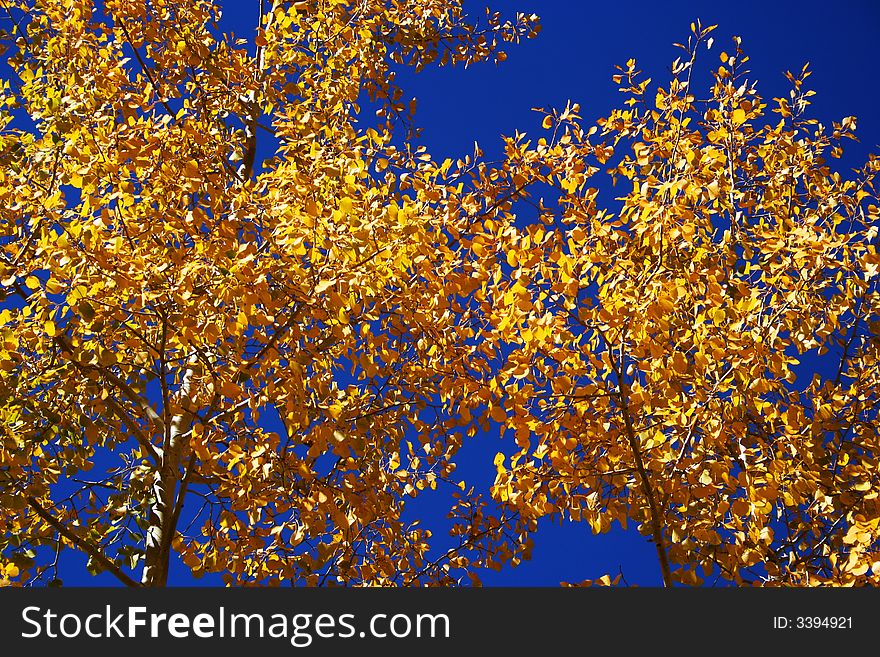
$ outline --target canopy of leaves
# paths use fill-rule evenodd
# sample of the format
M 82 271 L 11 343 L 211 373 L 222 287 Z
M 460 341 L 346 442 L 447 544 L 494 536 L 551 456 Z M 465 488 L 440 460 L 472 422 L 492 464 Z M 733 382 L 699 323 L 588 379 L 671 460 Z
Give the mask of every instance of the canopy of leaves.
M 468 358 L 471 328 L 449 309 L 449 293 L 468 294 L 476 285 L 462 244 L 449 237 L 469 220 L 454 208 L 456 192 L 426 155 L 392 146 L 392 130 L 408 122 L 390 64 L 469 64 L 498 54 L 498 44 L 536 33 L 535 18 L 521 15 L 510 23 L 491 13 L 480 25 L 465 21 L 459 1 L 263 2 L 255 53 L 246 41 L 218 31 L 219 6 L 203 0 L 105 1 L 100 14 L 91 1 L 18 2 L 8 12 L 13 79 L 2 84 L 2 284 L 10 299 L 3 312 L 0 526 L 4 562 L 19 579 L 42 576 L 56 551 L 71 547 L 87 552 L 92 570 L 109 570 L 129 584 L 140 562 L 143 584 L 163 584 L 172 552 L 197 575 L 221 571 L 229 582 L 388 584 L 445 580 L 444 570 L 423 560 L 430 532 L 400 519 L 406 500 L 449 479 L 460 438 L 443 423 L 437 405 L 453 381 L 446 373 Z M 255 163 L 257 133 L 276 147 L 274 158 Z M 376 108 L 377 119 L 362 121 L 361 102 Z
M 451 585 L 529 557 L 540 518 L 551 516 L 586 522 L 596 534 L 631 521 L 654 542 L 665 583 L 701 584 L 707 575 L 737 584 L 803 585 L 880 583 L 878 428 L 880 312 L 876 157 L 847 179 L 828 165 L 856 128 L 851 116 L 828 128 L 807 117 L 807 69 L 791 77 L 792 95 L 767 103 L 745 78 L 747 58 L 736 38 L 703 93 L 692 90 L 692 75 L 714 29 L 696 24 L 668 83 L 653 88 L 630 60 L 615 78 L 626 98 L 623 108 L 586 130 L 574 105 L 546 114 L 541 138 L 507 137 L 503 162 L 484 162 L 480 154 L 440 164 L 411 145 L 413 109 L 395 84 L 394 65 L 465 64 L 504 57 L 501 44 L 537 34 L 536 16 L 468 20 L 458 0 L 262 2 L 254 44 L 218 30 L 219 6 L 209 1 L 27 0 L 8 7 L 6 38 L 13 72 L 0 95 L 0 277 L 4 292 L 0 365 L 0 582 L 21 584 L 57 578 L 58 553 L 69 548 L 88 554 L 90 571 L 109 571 L 125 584 L 165 585 L 171 559 L 236 584 Z M 452 549 L 432 553 L 432 529 L 404 520 L 407 501 L 441 485 L 456 490 Z M 488 496 L 455 476 L 457 450 L 495 425 L 512 446 L 486 466 L 498 473 Z M 621 191 L 614 207 L 599 207 L 602 173 Z M 809 381 L 797 375 L 804 356 L 829 363 Z M 258 145 L 267 141 L 275 154 L 258 163 Z
M 880 395 L 880 312 L 877 177 L 880 159 L 873 157 L 849 179 L 831 169 L 829 158 L 841 157 L 840 139 L 854 138 L 855 118 L 848 117 L 828 128 L 808 117 L 807 68 L 790 78 L 791 95 L 767 103 L 746 79 L 748 58 L 735 37 L 729 54 L 721 51 L 709 90 L 697 91 L 691 84 L 697 58 L 712 46 L 712 30 L 696 23 L 668 82 L 651 90 L 631 59 L 614 78 L 626 98 L 624 106 L 588 130 L 581 128 L 576 105 L 545 115 L 547 135 L 533 142 L 521 134 L 507 140 L 506 162 L 481 177 L 474 194 L 488 201 L 544 184 L 530 224 L 503 213 L 473 244 L 485 270 L 497 272 L 476 294 L 487 322 L 480 349 L 502 363 L 481 379 L 490 395 L 489 412 L 519 447 L 510 460 L 499 454 L 493 500 L 518 517 L 515 532 L 495 533 L 489 549 L 506 556 L 528 553 L 538 518 L 559 515 L 588 523 L 596 534 L 631 521 L 654 542 L 665 583 L 701 584 L 707 576 L 741 585 L 859 585 L 880 583 L 880 471 L 878 467 L 878 403 Z M 604 171 L 622 188 L 618 208 L 600 208 L 597 178 Z M 801 359 L 809 359 L 814 371 L 798 372 Z M 475 507 L 464 502 L 462 519 Z M 497 524 L 489 515 L 478 526 Z

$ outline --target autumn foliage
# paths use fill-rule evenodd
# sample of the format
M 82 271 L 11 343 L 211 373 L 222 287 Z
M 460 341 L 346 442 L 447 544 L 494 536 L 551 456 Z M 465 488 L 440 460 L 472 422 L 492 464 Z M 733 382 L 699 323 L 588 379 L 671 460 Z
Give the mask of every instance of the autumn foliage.
M 219 6 L 209 1 L 30 0 L 7 4 L 8 77 L 0 98 L 0 202 L 3 353 L 0 357 L 0 583 L 53 582 L 61 550 L 84 552 L 92 572 L 106 571 L 128 585 L 164 586 L 172 561 L 236 584 L 431 585 L 478 583 L 481 568 L 512 566 L 529 557 L 545 516 L 584 522 L 597 534 L 630 523 L 653 542 L 664 583 L 702 584 L 706 578 L 743 585 L 856 585 L 880 583 L 880 471 L 877 466 L 880 316 L 876 157 L 850 176 L 832 169 L 855 118 L 826 127 L 808 117 L 807 68 L 791 77 L 791 96 L 765 101 L 744 74 L 748 59 L 736 38 L 728 53 L 709 49 L 712 29 L 695 24 L 668 81 L 651 83 L 630 60 L 616 75 L 624 106 L 587 129 L 576 105 L 545 113 L 540 137 L 506 137 L 503 162 L 484 162 L 480 153 L 440 164 L 412 145 L 414 109 L 395 82 L 396 67 L 503 61 L 502 44 L 537 34 L 536 16 L 467 18 L 458 0 L 261 2 L 257 36 L 242 39 L 218 29 Z M 459 447 L 500 430 L 504 439 L 487 492 L 455 475 Z M 431 547 L 439 536 L 406 512 L 412 499 L 453 489 L 451 547 Z M 611 583 L 584 563 L 586 582 Z

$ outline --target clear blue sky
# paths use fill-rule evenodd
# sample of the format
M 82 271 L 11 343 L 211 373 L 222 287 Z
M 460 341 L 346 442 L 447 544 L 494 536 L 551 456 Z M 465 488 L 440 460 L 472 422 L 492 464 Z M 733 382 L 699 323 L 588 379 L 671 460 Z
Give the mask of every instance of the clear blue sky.
M 880 113 L 877 108 L 878 41 L 880 37 L 880 3 L 876 0 L 839 0 L 830 3 L 811 0 L 740 0 L 728 2 L 661 2 L 642 0 L 599 2 L 560 0 L 465 0 L 465 6 L 476 15 L 486 4 L 510 15 L 518 11 L 540 14 L 544 28 L 538 38 L 508 49 L 509 59 L 499 66 L 481 65 L 467 69 L 433 69 L 406 78 L 413 95 L 419 98 L 419 122 L 425 127 L 425 143 L 440 158 L 470 151 L 475 138 L 489 152 L 499 144 L 498 136 L 519 130 L 537 132 L 541 117 L 529 109 L 536 106 L 563 106 L 568 98 L 580 103 L 585 121 L 603 115 L 619 100 L 612 80 L 613 66 L 635 56 L 641 69 L 657 83 L 668 77 L 669 63 L 682 52 L 671 44 L 687 40 L 690 22 L 700 17 L 704 25 L 717 24 L 714 49 L 708 55 L 715 66 L 719 51 L 730 48 L 732 35 L 741 35 L 753 74 L 765 98 L 786 94 L 789 88 L 782 72 L 800 69 L 805 62 L 812 63 L 813 113 L 827 124 L 846 115 L 857 115 L 863 145 L 873 147 L 880 143 Z
M 491 7 L 511 15 L 518 11 L 540 14 L 544 28 L 538 38 L 508 49 L 509 58 L 502 65 L 484 64 L 465 70 L 458 68 L 433 69 L 401 77 L 409 96 L 419 98 L 417 120 L 424 129 L 423 141 L 437 160 L 468 154 L 477 140 L 489 156 L 499 152 L 501 134 L 538 131 L 541 117 L 530 110 L 534 107 L 564 106 L 568 99 L 581 103 L 584 119 L 590 121 L 608 112 L 619 99 L 611 78 L 614 66 L 634 56 L 645 73 L 658 82 L 667 79 L 669 64 L 680 52 L 671 43 L 686 39 L 690 22 L 699 16 L 704 25 L 718 23 L 711 63 L 735 34 L 741 36 L 760 90 L 766 99 L 787 93 L 784 70 L 798 70 L 809 60 L 813 71 L 813 115 L 827 124 L 846 115 L 857 115 L 861 144 L 851 144 L 843 165 L 856 166 L 870 151 L 880 153 L 880 125 L 877 46 L 880 41 L 880 0 L 795 1 L 791 0 L 740 0 L 733 2 L 662 2 L 642 0 L 599 2 L 572 0 L 494 0 Z M 487 574 L 483 580 L 490 585 L 556 585 L 561 581 L 576 581 L 622 570 L 629 584 L 658 585 L 660 581 L 654 548 L 633 531 L 593 537 L 585 525 L 566 523 L 561 526 L 544 525 L 537 536 L 533 560 L 513 570 Z M 472 460 L 460 469 L 493 474 L 491 458 L 499 447 L 497 436 L 482 436 L 461 454 Z M 225 0 L 225 24 L 233 26 L 239 36 L 251 36 L 248 27 L 256 21 L 256 2 Z M 433 520 L 442 520 L 443 503 L 425 500 L 418 508 Z M 107 578 L 81 580 L 71 569 L 62 575 L 67 583 L 113 583 Z M 486 4 L 485 0 L 466 0 L 465 6 L 477 16 Z M 180 570 L 175 569 L 174 583 L 183 584 Z

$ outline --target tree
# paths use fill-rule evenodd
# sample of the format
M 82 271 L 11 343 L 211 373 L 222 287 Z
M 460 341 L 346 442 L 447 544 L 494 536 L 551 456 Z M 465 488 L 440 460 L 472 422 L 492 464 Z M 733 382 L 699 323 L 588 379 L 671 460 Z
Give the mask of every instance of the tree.
M 652 88 L 631 59 L 614 78 L 627 98 L 624 105 L 589 130 L 582 128 L 576 104 L 544 116 L 547 135 L 532 143 L 522 134 L 506 140 L 506 161 L 475 182 L 475 199 L 518 193 L 475 244 L 482 268 L 501 272 L 475 292 L 486 325 L 481 350 L 495 367 L 471 374 L 485 389 L 482 421 L 488 413 L 517 444 L 498 456 L 491 501 L 463 497 L 458 512 L 463 536 L 484 530 L 479 563 L 491 566 L 529 556 L 540 517 L 563 517 L 587 523 L 596 534 L 632 520 L 655 545 L 664 584 L 700 584 L 708 577 L 741 585 L 859 585 L 880 583 L 880 490 L 878 408 L 880 389 L 880 313 L 877 180 L 880 160 L 873 156 L 849 178 L 831 168 L 845 138 L 854 138 L 855 118 L 848 117 L 828 128 L 808 116 L 807 68 L 792 75 L 790 97 L 772 99 L 772 110 L 746 77 L 747 58 L 737 37 L 711 74 L 712 84 L 705 93 L 695 90 L 695 64 L 713 44 L 712 30 L 696 23 L 667 84 Z M 593 182 L 604 170 L 621 189 L 617 205 L 603 206 L 603 186 Z M 584 584 L 613 582 L 608 574 Z M 537 184 L 540 202 L 528 190 Z
M 68 548 L 87 554 L 90 572 L 108 572 L 127 585 L 164 586 L 173 554 L 195 574 L 222 573 L 227 583 L 383 584 L 449 582 L 448 564 L 425 562 L 430 532 L 401 517 L 407 500 L 441 483 L 449 485 L 461 436 L 440 423 L 447 367 L 468 357 L 469 328 L 449 307 L 448 297 L 473 288 L 462 242 L 470 218 L 455 209 L 455 187 L 444 180 L 445 168 L 394 135 L 411 128 L 411 110 L 394 81 L 393 62 L 420 67 L 504 58 L 498 45 L 536 33 L 535 17 L 520 15 L 511 23 L 492 13 L 481 23 L 467 22 L 458 0 L 261 2 L 254 45 L 219 30 L 220 6 L 207 0 L 104 0 L 28 0 L 6 4 L 12 78 L 2 84 L 2 284 L 4 288 L 0 468 L 0 581 L 57 583 L 58 554 Z
M 699 584 L 709 577 L 741 585 L 856 585 L 880 583 L 878 432 L 878 158 L 846 177 L 830 166 L 856 128 L 851 116 L 828 128 L 807 117 L 809 69 L 790 76 L 792 93 L 769 106 L 745 77 L 748 59 L 736 38 L 700 97 L 696 62 L 711 48 L 713 28 L 696 23 L 667 84 L 653 87 L 629 60 L 616 77 L 625 105 L 586 130 L 576 104 L 544 113 L 542 137 L 506 137 L 503 162 L 486 162 L 481 153 L 440 164 L 414 145 L 413 107 L 395 84 L 393 63 L 426 66 L 505 59 L 500 44 L 537 33 L 535 16 L 468 22 L 458 0 L 262 2 L 254 44 L 219 30 L 217 5 L 203 0 L 103 3 L 28 1 L 8 10 L 13 79 L 3 84 L 2 175 L 2 315 L 0 491 L 0 582 L 54 581 L 61 550 L 83 551 L 93 572 L 106 571 L 129 585 L 164 585 L 172 559 L 235 584 L 452 585 L 530 557 L 541 518 L 582 520 L 597 534 L 631 521 L 655 546 L 663 584 Z M 489 469 L 497 474 L 488 496 L 454 474 L 460 446 L 496 426 L 509 441 Z M 408 500 L 441 485 L 455 490 L 451 549 L 433 550 L 432 529 L 405 519 Z M 619 188 L 616 199 L 597 180 L 604 171 Z M 585 584 L 614 582 L 587 570 Z

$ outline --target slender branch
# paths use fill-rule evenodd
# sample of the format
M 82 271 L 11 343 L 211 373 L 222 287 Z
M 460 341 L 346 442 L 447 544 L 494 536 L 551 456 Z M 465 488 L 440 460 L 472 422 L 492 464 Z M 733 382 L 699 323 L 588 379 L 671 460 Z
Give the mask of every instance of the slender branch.
M 628 409 L 628 403 L 622 392 L 617 395 L 623 416 L 628 441 L 634 457 L 636 468 L 638 472 L 643 492 L 648 502 L 651 515 L 651 528 L 653 541 L 657 552 L 662 574 L 664 586 L 671 587 L 673 583 L 667 554 L 667 550 L 660 521 L 660 512 L 653 489 L 650 482 L 650 478 L 643 461 L 639 444 L 633 425 L 632 419 Z
M 128 31 L 124 24 L 120 21 L 118 24 L 127 42 L 132 49 L 135 57 L 154 90 L 159 94 L 159 88 L 153 75 L 151 70 L 147 67 L 137 48 L 133 44 L 132 40 Z M 172 118 L 175 117 L 175 113 L 166 100 L 159 100 L 166 111 Z
M 164 438 L 167 442 L 167 432 L 170 425 L 169 416 L 170 400 L 170 396 L 167 378 L 168 373 L 166 348 L 167 342 L 167 334 L 168 322 L 167 315 L 163 312 L 161 315 L 162 325 L 159 354 L 159 378 L 161 387 L 162 401 L 162 417 L 166 432 Z
M 668 558 L 666 544 L 661 525 L 659 505 L 651 483 L 650 476 L 644 464 L 638 438 L 632 417 L 629 411 L 628 398 L 629 387 L 625 380 L 625 372 L 612 365 L 618 384 L 616 398 L 624 420 L 625 431 L 630 448 L 633 454 L 643 493 L 648 501 L 652 536 L 658 556 L 664 587 L 671 587 L 673 583 Z M 611 354 L 612 344 L 611 340 L 600 330 L 599 334 Z M 624 339 L 621 334 L 620 348 L 623 352 Z
M 137 423 L 113 397 L 108 396 L 105 402 L 134 435 L 139 444 L 150 454 L 158 465 L 161 458 L 160 450 L 153 445 L 148 435 L 144 433 Z M 117 387 L 136 405 L 141 406 L 145 404 L 130 387 L 112 374 L 101 367 L 82 363 L 73 357 L 71 346 L 63 336 L 57 336 L 56 340 L 63 352 L 70 354 L 70 362 L 80 371 L 84 373 L 89 370 L 96 370 L 108 377 L 112 382 L 117 383 Z M 151 412 L 153 409 L 147 406 Z
M 13 17 L 12 12 L 5 0 L 0 0 L 0 4 L 3 8 L 8 17 L 13 24 L 14 28 L 14 32 L 18 35 L 18 37 L 23 39 L 28 49 L 32 46 L 26 32 L 21 26 L 20 21 Z
M 188 485 L 196 478 L 198 474 L 195 470 L 196 460 L 196 454 L 192 453 L 186 467 L 186 470 L 179 489 L 176 502 L 172 514 L 171 526 L 176 527 L 180 515 L 184 504 L 184 499 L 187 493 Z
M 149 438 L 136 423 L 113 397 L 108 396 L 105 402 L 134 435 L 139 444 L 147 451 L 157 464 L 160 462 L 161 457 L 156 448 L 152 443 Z
M 93 370 L 99 372 L 144 413 L 145 417 L 155 425 L 159 432 L 164 434 L 164 423 L 162 419 L 154 409 L 124 381 L 107 368 L 102 366 L 83 363 L 74 358 L 72 346 L 64 336 L 56 336 L 55 340 L 61 347 L 63 352 L 70 354 L 70 360 L 79 370 Z
M 34 497 L 28 495 L 26 499 L 37 515 L 51 526 L 63 537 L 69 541 L 112 574 L 127 586 L 134 587 L 140 587 L 138 583 L 122 571 L 119 566 L 103 554 L 98 548 L 79 537 L 42 507 Z

